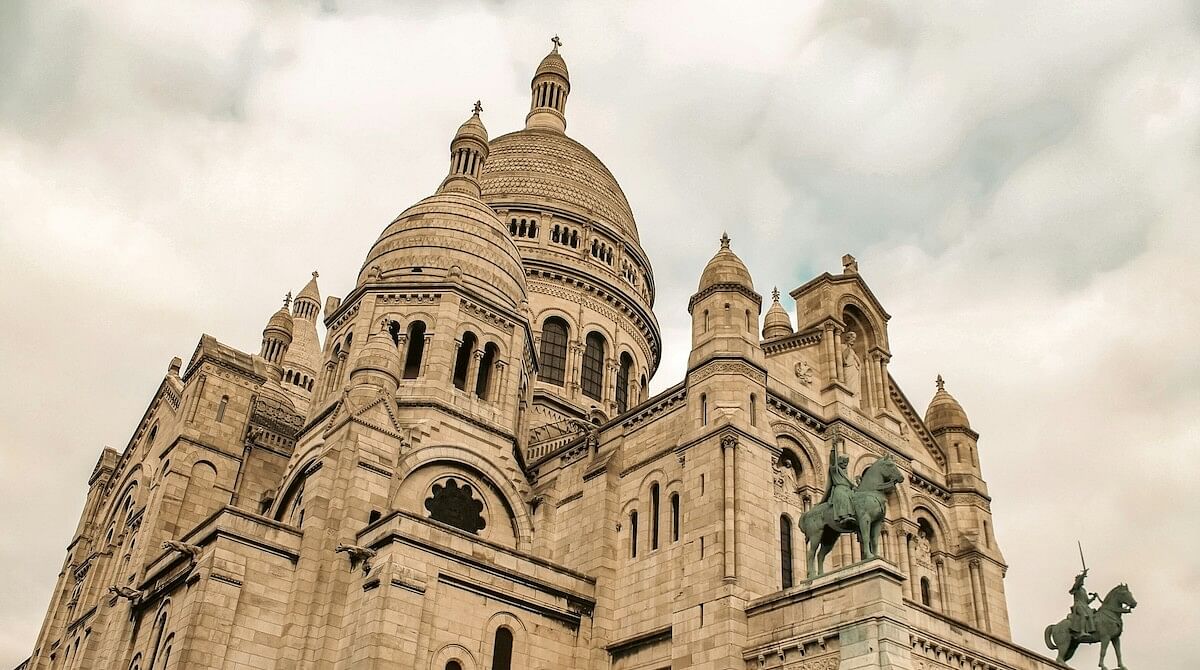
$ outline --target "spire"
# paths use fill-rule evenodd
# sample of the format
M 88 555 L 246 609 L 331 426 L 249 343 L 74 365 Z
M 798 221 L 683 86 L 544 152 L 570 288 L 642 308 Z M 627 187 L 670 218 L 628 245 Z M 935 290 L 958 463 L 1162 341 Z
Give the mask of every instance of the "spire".
M 569 74 L 565 62 L 559 53 L 562 42 L 556 34 L 551 40 L 553 45 L 552 51 L 543 58 L 536 71 L 531 83 L 531 107 L 526 119 L 526 129 L 536 128 L 564 132 L 566 126 L 565 111 L 566 103 L 570 90 Z
M 320 308 L 320 296 L 317 281 L 319 275 L 318 271 L 313 271 L 310 279 L 295 298 L 292 312 L 293 318 L 306 319 L 315 322 Z
M 453 192 L 470 194 L 479 197 L 480 191 L 479 177 L 489 150 L 487 130 L 482 123 L 480 115 L 483 109 L 481 102 L 477 100 L 472 109 L 472 115 L 460 126 L 451 143 L 451 156 L 449 173 L 439 188 L 439 192 Z
M 780 293 L 776 287 L 772 291 L 772 304 L 764 317 L 763 334 L 764 339 L 773 339 L 790 335 L 794 332 L 790 316 L 780 303 Z

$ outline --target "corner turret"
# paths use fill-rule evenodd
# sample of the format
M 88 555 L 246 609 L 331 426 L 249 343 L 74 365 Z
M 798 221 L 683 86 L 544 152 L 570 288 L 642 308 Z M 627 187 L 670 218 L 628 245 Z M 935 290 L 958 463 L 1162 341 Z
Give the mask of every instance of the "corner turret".
M 283 306 L 271 316 L 263 333 L 260 355 L 270 363 L 279 366 L 293 338 L 293 321 L 289 308 L 292 297 L 290 291 L 285 297 Z
M 545 129 L 564 133 L 566 125 L 565 114 L 566 101 L 570 91 L 569 74 L 565 62 L 559 53 L 559 48 L 562 44 L 561 40 L 556 36 L 551 40 L 554 45 L 551 52 L 545 56 L 539 65 L 531 82 L 531 106 L 526 118 L 526 129 Z
M 488 134 L 480 118 L 482 107 L 480 100 L 475 102 L 472 116 L 460 126 L 453 139 L 450 146 L 451 161 L 449 173 L 439 188 L 438 193 L 464 193 L 478 198 L 481 193 L 479 180 L 483 165 L 489 153 Z
M 769 340 L 787 336 L 794 333 L 790 316 L 780 303 L 780 293 L 776 287 L 772 292 L 772 304 L 765 315 L 762 334 L 763 339 Z

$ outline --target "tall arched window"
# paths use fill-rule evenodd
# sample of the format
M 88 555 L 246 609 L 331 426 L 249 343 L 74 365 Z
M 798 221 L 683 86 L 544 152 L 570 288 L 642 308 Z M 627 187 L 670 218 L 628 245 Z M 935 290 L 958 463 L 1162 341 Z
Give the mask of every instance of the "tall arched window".
M 787 589 L 793 586 L 792 545 L 792 537 L 791 520 L 789 516 L 785 514 L 780 516 L 780 548 L 781 578 L 782 588 Z
M 701 394 L 700 399 L 700 403 L 701 425 L 707 425 L 708 420 L 707 411 L 707 399 L 706 394 Z
M 581 382 L 583 394 L 598 401 L 602 398 L 603 382 L 603 369 L 606 345 L 604 337 L 598 333 L 594 332 L 587 335 L 581 370 Z
M 672 542 L 677 542 L 680 538 L 681 516 L 680 501 L 680 497 L 678 493 L 673 493 L 670 497 L 671 519 Z
M 409 325 L 407 333 L 407 349 L 403 374 L 403 378 L 410 379 L 418 377 L 421 367 L 425 344 L 426 324 L 422 321 L 415 321 Z
M 756 395 L 752 393 L 749 398 L 749 422 L 751 426 L 757 426 L 757 400 Z
M 471 356 L 475 348 L 477 339 L 473 333 L 468 331 L 463 335 L 462 340 L 457 353 L 453 374 L 453 383 L 455 387 L 461 390 L 466 390 L 467 379 Z
M 658 483 L 653 483 L 650 489 L 651 507 L 651 533 L 650 542 L 652 551 L 658 549 L 659 543 L 660 517 L 660 488 Z
M 920 582 L 920 592 L 922 605 L 931 606 L 932 601 L 931 594 L 931 587 L 929 577 L 921 577 Z
M 629 403 L 629 391 L 630 377 L 634 363 L 632 358 L 627 352 L 621 354 L 620 361 L 620 365 L 616 382 L 615 395 L 618 409 L 618 413 L 623 413 L 628 409 Z
M 482 399 L 486 400 L 489 398 L 492 369 L 498 355 L 498 346 L 494 343 L 488 343 L 484 349 L 484 353 L 480 361 L 478 375 L 475 388 L 476 395 Z
M 564 385 L 568 336 L 568 328 L 566 322 L 557 317 L 550 317 L 543 322 L 539 356 L 540 361 L 539 379 L 560 386 Z
M 513 635 L 511 630 L 504 625 L 496 629 L 493 650 L 492 670 L 511 670 L 513 647 Z
M 630 554 L 632 558 L 636 558 L 637 556 L 638 521 L 638 516 L 636 511 L 631 511 L 629 519 L 630 535 Z
M 148 670 L 154 670 L 159 667 L 160 658 L 162 654 L 165 630 L 169 622 L 169 600 L 159 609 L 160 614 L 156 617 L 152 637 L 153 643 L 151 649 L 151 655 L 146 666 Z

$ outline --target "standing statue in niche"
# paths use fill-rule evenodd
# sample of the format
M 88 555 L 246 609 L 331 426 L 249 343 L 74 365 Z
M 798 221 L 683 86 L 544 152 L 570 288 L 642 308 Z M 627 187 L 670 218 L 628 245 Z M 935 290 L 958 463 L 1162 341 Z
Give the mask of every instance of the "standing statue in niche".
M 867 467 L 855 489 L 845 473 L 846 457 L 837 455 L 835 445 L 831 458 L 831 473 L 826 499 L 801 516 L 799 525 L 806 539 L 807 575 L 809 579 L 822 575 L 824 561 L 842 533 L 858 533 L 862 561 L 875 559 L 879 554 L 881 530 L 886 513 L 886 493 L 904 480 L 903 473 L 888 455 L 879 459 Z M 848 504 L 849 513 L 844 509 L 838 510 L 835 505 Z
M 1120 584 L 1109 591 L 1102 600 L 1097 594 L 1088 592 L 1083 584 L 1089 571 L 1084 563 L 1082 571 L 1077 575 L 1069 592 L 1073 599 L 1072 607 L 1067 617 L 1056 624 L 1052 624 L 1045 629 L 1045 642 L 1048 648 L 1057 651 L 1057 661 L 1062 664 L 1071 659 L 1080 644 L 1101 643 L 1099 668 L 1107 670 L 1104 662 L 1110 641 L 1118 659 L 1118 670 L 1125 670 L 1121 654 L 1120 637 L 1123 630 L 1122 615 L 1132 612 L 1138 603 L 1125 583 Z M 1089 604 L 1096 600 L 1101 600 L 1101 606 L 1095 611 Z
M 855 395 L 857 399 L 860 394 L 862 385 L 861 380 L 861 374 L 862 362 L 854 348 L 857 336 L 854 331 L 847 331 L 844 336 L 845 342 L 842 355 L 843 363 L 843 379 L 848 390 Z

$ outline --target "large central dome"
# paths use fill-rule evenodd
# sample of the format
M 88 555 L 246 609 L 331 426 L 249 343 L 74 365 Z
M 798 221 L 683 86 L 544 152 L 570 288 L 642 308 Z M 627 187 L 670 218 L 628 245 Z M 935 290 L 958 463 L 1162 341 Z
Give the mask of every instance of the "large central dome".
M 494 206 L 509 202 L 532 202 L 545 201 L 586 219 L 597 218 L 609 223 L 634 241 L 639 239 L 631 208 L 617 181 L 604 165 L 590 150 L 561 132 L 537 128 L 529 128 L 501 136 L 491 141 L 489 155 L 481 175 L 482 198 Z

